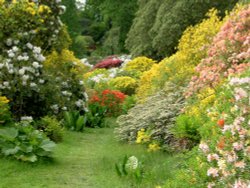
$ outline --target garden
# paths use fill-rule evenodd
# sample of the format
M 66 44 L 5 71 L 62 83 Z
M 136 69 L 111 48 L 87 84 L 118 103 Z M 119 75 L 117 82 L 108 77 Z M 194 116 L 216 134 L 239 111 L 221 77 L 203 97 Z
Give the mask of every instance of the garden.
M 250 4 L 248 0 L 229 0 L 225 2 L 212 1 L 154 0 L 121 1 L 113 0 L 0 0 L 0 188 L 69 188 L 73 187 L 108 188 L 187 188 L 250 188 Z

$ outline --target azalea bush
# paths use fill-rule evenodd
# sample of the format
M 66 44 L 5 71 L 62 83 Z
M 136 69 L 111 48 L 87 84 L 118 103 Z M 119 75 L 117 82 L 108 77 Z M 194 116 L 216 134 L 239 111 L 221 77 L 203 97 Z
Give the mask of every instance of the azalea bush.
M 179 42 L 178 49 L 177 53 L 171 56 L 164 59 L 158 64 L 153 65 L 151 69 L 143 73 L 139 82 L 139 86 L 136 92 L 136 96 L 139 102 L 143 102 L 149 96 L 153 94 L 163 88 L 166 81 L 170 81 L 176 84 L 181 85 L 186 85 L 189 80 L 194 74 L 194 70 L 195 66 L 199 63 L 201 59 L 206 57 L 207 53 L 207 49 L 212 42 L 214 36 L 216 35 L 224 21 L 221 21 L 216 10 L 212 9 L 207 14 L 208 18 L 204 19 L 201 23 L 197 24 L 198 25 L 188 27 L 183 34 Z
M 250 146 L 248 133 L 249 129 L 249 97 L 250 92 L 249 83 L 250 83 L 249 70 L 247 75 L 231 78 L 228 83 L 223 86 L 217 95 L 216 105 L 210 108 L 209 110 L 218 113 L 216 120 L 211 120 L 207 122 L 201 130 L 202 137 L 202 141 L 199 146 L 199 147 L 202 152 L 203 159 L 208 163 L 207 174 L 210 187 L 223 186 L 239 187 L 239 186 L 243 187 L 249 185 L 249 171 L 248 167 L 250 162 L 249 159 L 250 152 L 249 151 Z
M 223 26 L 220 31 L 216 36 L 213 41 L 213 43 L 208 52 L 209 56 L 203 59 L 200 64 L 196 67 L 196 71 L 197 75 L 192 77 L 192 79 L 189 84 L 189 88 L 186 94 L 187 97 L 191 96 L 206 87 L 214 87 L 220 83 L 223 79 L 233 74 L 242 72 L 250 66 L 249 62 L 250 37 L 249 38 L 250 30 L 250 5 L 244 7 L 241 11 L 236 11 L 232 12 L 230 18 Z
M 123 70 L 129 72 L 131 72 L 132 73 L 134 78 L 140 78 L 141 74 L 146 71 L 150 69 L 150 68 L 157 62 L 149 58 L 145 57 L 141 56 L 143 57 L 138 57 L 130 61 L 125 65 L 124 64 Z
M 122 113 L 122 104 L 124 101 L 126 97 L 126 95 L 119 91 L 106 89 L 107 90 L 101 91 L 103 92 L 97 93 L 91 98 L 89 102 L 89 105 L 95 104 L 96 105 L 101 106 L 106 108 L 106 110 L 105 114 L 108 116 L 116 116 Z

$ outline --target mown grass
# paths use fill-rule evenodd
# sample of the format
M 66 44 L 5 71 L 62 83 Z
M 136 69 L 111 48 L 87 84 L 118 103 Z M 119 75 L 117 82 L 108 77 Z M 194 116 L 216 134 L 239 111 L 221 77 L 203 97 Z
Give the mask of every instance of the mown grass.
M 42 161 L 36 164 L 29 164 L 20 162 L 10 159 L 0 158 L 0 188 L 79 188 L 89 188 L 117 188 L 140 187 L 153 187 L 164 184 L 167 179 L 173 177 L 174 173 L 182 159 L 177 156 L 171 156 L 168 154 L 160 152 L 150 153 L 142 146 L 138 145 L 130 145 L 118 142 L 114 137 L 113 128 L 102 128 L 100 129 L 86 129 L 85 133 L 70 132 L 66 132 L 63 143 L 59 144 L 58 145 L 54 155 L 54 160 L 50 161 Z M 131 179 L 125 178 L 121 178 L 116 174 L 115 167 L 115 163 L 122 161 L 125 155 L 129 156 L 133 155 L 143 162 L 145 171 L 145 177 L 140 185 L 135 185 L 135 182 Z

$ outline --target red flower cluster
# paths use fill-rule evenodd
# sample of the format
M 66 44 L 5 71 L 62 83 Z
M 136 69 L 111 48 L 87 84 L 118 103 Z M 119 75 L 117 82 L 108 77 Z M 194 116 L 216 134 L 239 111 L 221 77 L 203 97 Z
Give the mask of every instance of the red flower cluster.
M 98 94 L 98 93 L 93 96 L 90 100 L 90 102 L 91 104 L 96 103 L 94 104 L 100 105 L 107 108 L 107 114 L 113 116 L 111 115 L 116 115 L 120 113 L 122 109 L 121 110 L 121 105 L 124 101 L 126 97 L 126 95 L 119 91 L 106 89 L 107 90 L 105 90 Z
M 93 68 L 94 69 L 103 68 L 107 69 L 115 67 L 119 67 L 123 62 L 123 61 L 113 56 L 110 56 L 96 64 Z

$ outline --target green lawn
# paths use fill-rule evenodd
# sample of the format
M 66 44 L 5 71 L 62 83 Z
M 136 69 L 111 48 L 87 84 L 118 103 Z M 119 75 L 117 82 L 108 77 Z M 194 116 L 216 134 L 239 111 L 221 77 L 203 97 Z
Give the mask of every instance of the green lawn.
M 123 144 L 115 140 L 112 128 L 103 128 L 101 129 L 86 129 L 85 133 L 70 132 L 66 132 L 63 143 L 59 144 L 55 152 L 53 161 L 45 161 L 34 164 L 29 164 L 20 162 L 10 159 L 6 159 L 0 158 L 0 188 L 43 188 L 83 188 L 87 187 L 96 188 L 112 188 L 145 187 L 153 187 L 164 184 L 165 180 L 173 175 L 174 169 L 178 168 L 178 164 L 181 160 L 177 156 L 173 157 L 163 153 L 162 152 L 152 153 L 147 152 L 144 146 Z M 126 179 L 118 177 L 115 170 L 115 163 L 121 161 L 125 155 L 134 155 L 143 162 L 145 169 L 145 178 L 140 186 L 133 186 L 133 180 Z

